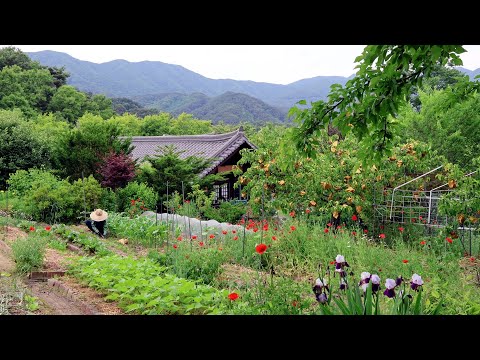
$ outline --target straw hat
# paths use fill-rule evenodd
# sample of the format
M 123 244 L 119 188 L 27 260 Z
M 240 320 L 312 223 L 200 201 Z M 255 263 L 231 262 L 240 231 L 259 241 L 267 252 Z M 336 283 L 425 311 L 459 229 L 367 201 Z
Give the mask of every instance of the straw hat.
M 90 218 L 95 221 L 103 221 L 107 219 L 108 217 L 108 213 L 105 211 L 101 209 L 96 209 L 95 211 L 90 214 Z

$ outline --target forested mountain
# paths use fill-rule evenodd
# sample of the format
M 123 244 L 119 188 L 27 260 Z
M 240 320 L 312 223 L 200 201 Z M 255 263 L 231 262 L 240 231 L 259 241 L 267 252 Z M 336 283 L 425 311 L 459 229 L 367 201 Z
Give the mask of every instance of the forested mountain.
M 53 51 L 28 52 L 30 57 L 44 65 L 53 66 L 64 66 L 71 75 L 67 82 L 81 90 L 104 94 L 111 97 L 125 97 L 129 98 L 151 94 L 180 93 L 186 94 L 201 93 L 207 96 L 218 96 L 228 91 L 246 94 L 257 98 L 272 106 L 278 107 L 285 112 L 297 101 L 303 99 L 309 101 L 324 98 L 333 83 L 345 84 L 347 78 L 339 76 L 321 76 L 302 80 L 286 85 L 225 79 L 210 79 L 178 65 L 168 64 L 156 61 L 145 61 L 134 63 L 123 60 L 116 60 L 100 64 L 76 59 L 67 54 Z
M 176 115 L 183 113 L 188 113 L 193 115 L 198 118 L 211 120 L 215 123 L 222 121 L 226 123 L 233 124 L 241 122 L 261 123 L 268 122 L 285 122 L 287 113 L 267 104 L 260 100 L 245 94 L 231 92 L 227 92 L 223 94 L 215 97 L 209 97 L 201 93 L 186 94 L 174 93 L 141 96 L 132 98 L 137 104 L 149 109 L 154 108 L 158 111 L 167 112 Z

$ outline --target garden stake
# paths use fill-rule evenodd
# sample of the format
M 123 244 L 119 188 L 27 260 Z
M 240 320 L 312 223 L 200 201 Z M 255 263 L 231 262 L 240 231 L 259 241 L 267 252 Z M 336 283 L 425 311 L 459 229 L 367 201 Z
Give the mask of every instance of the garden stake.
M 84 177 L 84 173 L 82 169 L 82 182 L 83 192 L 84 208 L 84 219 L 86 222 L 86 216 L 87 212 L 86 207 L 86 199 L 85 192 Z
M 264 230 L 264 223 L 265 219 L 264 212 L 264 190 L 265 182 L 264 185 L 262 188 L 262 197 L 261 210 L 262 214 L 261 221 L 261 241 L 263 244 L 263 238 L 264 238 L 263 234 Z
M 244 221 L 243 222 L 243 233 L 242 250 L 242 259 L 244 259 L 245 255 L 245 248 L 246 232 L 246 228 L 245 230 L 246 224 L 246 219 L 245 221 L 246 216 L 244 214 L 242 217 Z
M 168 203 L 169 199 L 168 184 L 169 186 L 168 180 L 166 184 L 167 198 L 166 206 L 167 214 L 166 212 L 167 226 L 167 248 L 168 250 L 169 242 L 169 230 L 170 232 L 168 218 L 169 205 Z

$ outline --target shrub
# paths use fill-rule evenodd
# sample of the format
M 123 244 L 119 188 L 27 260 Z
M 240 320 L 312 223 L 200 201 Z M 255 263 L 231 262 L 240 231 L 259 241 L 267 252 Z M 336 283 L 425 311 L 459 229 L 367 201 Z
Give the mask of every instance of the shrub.
M 137 200 L 139 199 L 144 202 L 144 206 L 148 209 L 155 209 L 157 201 L 157 195 L 152 188 L 147 185 L 143 183 L 139 183 L 134 181 L 129 183 L 125 188 L 117 190 L 116 194 L 117 196 L 117 212 L 125 212 L 129 211 L 131 204 L 131 200 Z
M 235 223 L 240 220 L 242 216 L 246 211 L 246 205 L 242 203 L 226 202 L 222 202 L 218 209 L 212 208 L 207 208 L 204 214 L 205 218 L 209 219 L 213 219 L 222 222 L 231 223 Z
M 13 256 L 16 263 L 16 270 L 20 273 L 24 274 L 29 272 L 35 269 L 41 268 L 43 264 L 44 258 L 45 253 L 46 243 L 45 239 L 40 236 L 36 235 L 30 235 L 29 237 L 22 239 L 17 239 L 12 245 Z

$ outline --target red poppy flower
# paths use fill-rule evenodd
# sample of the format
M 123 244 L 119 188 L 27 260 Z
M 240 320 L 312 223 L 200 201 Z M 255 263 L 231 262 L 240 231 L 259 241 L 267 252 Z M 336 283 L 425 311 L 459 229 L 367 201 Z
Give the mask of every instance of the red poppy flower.
M 267 250 L 267 246 L 264 244 L 261 244 L 257 245 L 255 249 L 257 253 L 262 254 Z
M 326 227 L 324 230 L 324 233 L 328 233 L 329 231 L 328 227 L 327 229 Z
M 46 226 L 45 229 L 46 231 L 50 231 L 51 230 L 51 226 Z
M 330 264 L 331 265 L 335 264 L 337 262 L 335 261 L 331 261 Z
M 338 224 L 337 229 L 340 229 L 342 227 L 339 225 Z
M 232 230 L 232 234 L 236 234 L 236 230 Z
M 210 239 L 214 239 L 215 237 L 215 235 L 214 234 L 210 234 L 209 237 Z
M 220 251 L 222 251 L 224 249 L 220 247 L 220 248 L 217 249 Z
M 197 235 L 192 235 L 192 240 L 196 240 L 197 239 Z
M 228 298 L 232 301 L 234 301 L 239 298 L 239 295 L 237 293 L 233 292 L 234 293 L 230 293 L 228 296 Z
M 416 222 L 416 218 L 413 218 L 412 217 L 411 222 L 415 223 Z
M 426 243 L 426 241 L 422 241 L 421 240 L 420 245 L 425 245 Z
M 35 231 L 35 227 L 31 226 L 30 226 L 29 230 L 32 232 Z
M 380 229 L 383 230 L 384 229 L 384 225 L 380 225 Z
M 135 201 L 133 198 L 131 201 L 131 205 L 135 205 Z
M 401 261 L 406 264 L 409 262 L 408 260 L 404 259 Z
M 236 236 L 234 237 L 233 238 L 234 241 L 238 240 L 238 236 Z
M 307 215 L 308 214 L 312 211 L 311 210 L 307 208 L 305 211 Z
M 276 241 L 277 239 L 277 237 L 276 236 L 272 236 L 272 240 Z
M 295 211 L 291 211 L 289 214 L 292 218 L 295 217 Z
M 366 234 L 369 232 L 367 231 L 369 230 L 365 229 L 362 231 Z
M 356 236 L 356 232 L 354 231 L 352 231 L 352 235 L 355 236 Z
M 184 240 L 183 239 L 182 236 L 178 236 L 177 240 L 180 241 Z
M 177 249 L 178 247 L 175 243 L 173 246 L 174 249 Z
M 253 231 L 254 233 L 258 232 L 258 228 L 254 228 Z
M 401 233 L 402 231 L 403 233 L 404 229 L 403 227 L 399 227 L 398 229 Z
M 470 261 L 473 262 L 475 261 L 475 258 L 474 257 L 470 257 Z
M 295 231 L 296 229 L 296 227 L 292 225 L 293 226 L 290 226 L 291 231 Z
M 352 221 L 357 221 L 358 219 L 356 215 L 354 215 L 356 214 L 352 215 Z
M 199 241 L 199 246 L 202 247 L 204 246 L 204 242 L 202 240 L 200 243 Z
M 448 238 L 447 236 L 446 241 L 450 243 L 450 244 L 454 242 L 453 241 L 449 236 Z
M 380 235 L 379 233 L 379 238 L 384 239 L 385 238 L 385 234 L 381 233 Z
M 424 218 L 421 216 L 419 216 L 419 219 L 422 220 Z
M 292 304 L 293 307 L 297 307 L 298 306 L 298 302 L 297 301 L 293 301 Z
M 225 230 L 222 230 L 222 234 L 225 235 L 229 232 Z
M 327 226 L 330 227 L 333 225 L 329 222 L 328 224 L 327 222 Z

